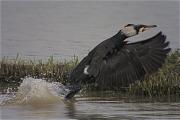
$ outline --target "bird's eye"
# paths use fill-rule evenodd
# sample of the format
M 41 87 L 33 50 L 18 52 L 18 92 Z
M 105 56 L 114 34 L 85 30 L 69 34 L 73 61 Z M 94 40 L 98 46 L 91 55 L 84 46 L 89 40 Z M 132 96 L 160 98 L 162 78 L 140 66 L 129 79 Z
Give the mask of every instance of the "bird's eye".
M 145 30 L 145 28 L 143 27 L 139 29 L 139 32 L 144 32 Z

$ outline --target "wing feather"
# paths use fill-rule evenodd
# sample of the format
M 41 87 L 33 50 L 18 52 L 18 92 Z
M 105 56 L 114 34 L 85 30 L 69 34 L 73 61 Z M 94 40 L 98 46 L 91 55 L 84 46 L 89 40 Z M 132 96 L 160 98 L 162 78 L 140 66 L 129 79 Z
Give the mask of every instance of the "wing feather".
M 166 57 L 170 50 L 170 48 L 165 48 L 169 46 L 169 42 L 166 42 L 166 37 L 164 34 L 163 36 L 161 32 L 149 39 L 134 43 L 128 44 L 127 44 L 121 49 L 120 49 L 118 53 L 113 55 L 106 60 L 106 62 L 103 62 L 97 66 L 99 66 L 99 73 L 97 76 L 93 76 L 96 78 L 96 82 L 99 86 L 103 87 L 113 85 L 112 88 L 114 85 L 121 86 L 127 86 L 137 80 L 139 80 L 143 78 L 146 74 L 152 73 L 156 71 L 161 67 L 164 62 Z M 104 79 L 102 79 L 104 75 L 105 76 Z
M 167 48 L 170 42 L 166 42 L 166 36 L 159 32 L 158 34 L 148 39 L 139 41 L 134 43 L 124 44 L 121 49 L 115 50 L 116 52 L 115 53 L 113 49 L 114 45 L 113 43 L 110 39 L 102 44 L 98 45 L 95 49 L 90 52 L 87 57 L 84 58 L 76 68 L 72 72 L 70 76 L 70 80 L 74 81 L 78 81 L 79 80 L 82 82 L 86 83 L 86 79 L 93 78 L 92 81 L 93 82 L 95 81 L 98 86 L 102 88 L 121 87 L 125 87 L 137 80 L 141 80 L 146 74 L 148 74 L 152 73 L 156 71 L 161 67 L 164 62 L 167 55 L 171 49 Z M 88 75 L 84 75 L 83 72 L 86 65 L 89 65 L 88 70 L 87 68 Z M 105 56 L 106 54 L 104 53 L 109 53 Z

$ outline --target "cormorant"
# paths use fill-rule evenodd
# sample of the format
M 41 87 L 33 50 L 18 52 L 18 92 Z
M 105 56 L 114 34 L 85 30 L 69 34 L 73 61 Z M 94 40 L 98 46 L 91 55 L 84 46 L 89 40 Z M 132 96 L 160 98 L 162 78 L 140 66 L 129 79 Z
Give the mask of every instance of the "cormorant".
M 68 92 L 65 96 L 65 99 L 70 99 L 81 89 L 84 84 L 89 83 L 95 83 L 99 86 L 106 87 L 117 85 L 120 87 L 125 87 L 137 80 L 143 79 L 146 74 L 152 73 L 156 71 L 161 67 L 164 62 L 167 55 L 171 49 L 167 47 L 170 42 L 166 42 L 166 36 L 160 32 L 154 36 L 150 38 L 136 42 L 132 43 L 128 43 L 127 38 L 137 35 L 141 32 L 143 32 L 151 28 L 158 27 L 155 25 L 149 25 L 137 24 L 139 25 L 132 24 L 128 24 L 122 28 L 119 32 L 112 37 L 102 42 L 98 45 L 91 51 L 89 53 L 77 66 L 71 73 L 69 78 L 69 82 L 66 87 Z

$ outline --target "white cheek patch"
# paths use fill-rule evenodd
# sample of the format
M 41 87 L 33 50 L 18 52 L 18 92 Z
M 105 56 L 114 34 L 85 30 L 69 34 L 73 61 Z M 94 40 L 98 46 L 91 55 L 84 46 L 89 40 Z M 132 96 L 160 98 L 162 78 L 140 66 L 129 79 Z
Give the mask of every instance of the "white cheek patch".
M 89 65 L 87 65 L 84 69 L 84 74 L 89 75 L 88 71 L 87 71 L 89 67 Z
M 130 27 L 124 27 L 126 28 L 122 29 L 122 31 L 126 36 L 130 37 L 136 35 L 136 29 L 135 31 L 134 27 L 128 26 Z

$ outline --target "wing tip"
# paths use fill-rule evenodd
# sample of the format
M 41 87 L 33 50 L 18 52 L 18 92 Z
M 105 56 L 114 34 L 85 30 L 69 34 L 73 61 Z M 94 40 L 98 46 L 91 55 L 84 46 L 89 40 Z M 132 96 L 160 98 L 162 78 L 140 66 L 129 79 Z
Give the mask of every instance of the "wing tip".
M 171 50 L 171 48 L 167 48 L 163 50 L 166 52 L 167 55 Z

